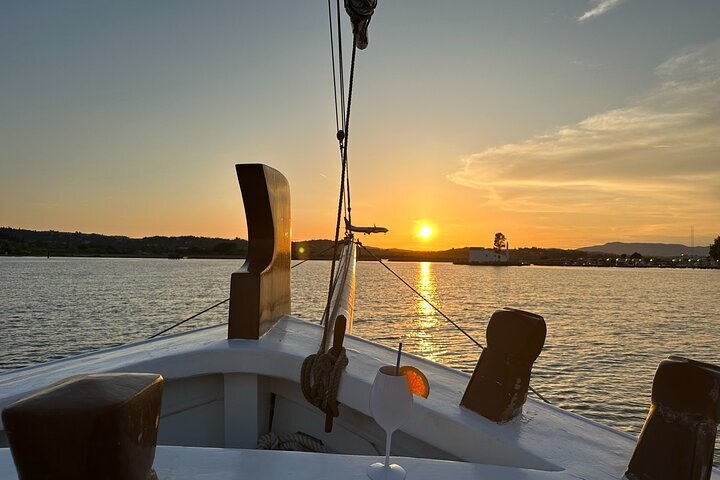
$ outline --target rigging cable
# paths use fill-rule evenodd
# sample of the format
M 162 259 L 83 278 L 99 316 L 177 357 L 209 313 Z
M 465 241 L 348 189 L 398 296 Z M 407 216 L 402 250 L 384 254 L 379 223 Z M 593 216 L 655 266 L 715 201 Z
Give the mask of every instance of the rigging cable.
M 358 241 L 358 245 L 360 246 L 392 274 L 429 305 L 457 329 L 482 350 L 486 347 L 472 337 L 469 333 L 452 320 L 437 307 L 418 291 L 389 267 L 378 257 L 374 254 L 366 247 L 362 243 Z
M 480 343 L 465 330 L 450 318 L 429 300 L 388 266 L 359 241 L 356 243 L 393 275 L 404 284 L 457 329 L 482 350 L 486 347 Z M 528 387 L 530 391 L 539 397 L 544 403 L 551 404 L 548 400 L 530 385 Z
M 329 251 L 334 248 L 334 245 L 331 245 L 331 246 L 316 254 L 316 259 L 320 259 L 318 257 Z M 303 264 L 308 261 L 313 260 L 313 258 L 308 258 L 303 260 L 292 266 L 291 265 L 291 269 L 293 269 Z
M 342 345 L 342 337 L 345 331 L 345 322 L 341 323 L 341 330 L 334 331 L 333 347 L 325 350 L 334 321 L 330 321 L 330 308 L 338 281 L 335 277 L 335 272 L 340 235 L 341 216 L 345 207 L 347 223 L 348 223 L 351 209 L 350 203 L 347 150 L 357 47 L 357 35 L 353 34 L 352 53 L 347 101 L 347 106 L 345 106 L 345 94 L 341 20 L 340 19 L 340 4 L 337 0 L 338 40 L 338 54 L 341 100 L 340 98 L 343 125 L 341 130 L 337 130 L 336 137 L 339 143 L 341 162 L 341 175 L 334 241 L 327 300 L 321 322 L 323 329 L 322 339 L 317 352 L 306 357 L 301 366 L 301 389 L 305 399 L 325 413 L 325 432 L 331 432 L 333 419 L 339 415 L 337 395 L 342 374 L 348 363 L 346 352 Z M 343 244 L 347 246 L 354 240 L 347 224 Z M 341 332 L 339 339 L 337 332 Z
M 342 121 L 341 126 L 344 126 L 346 122 L 345 111 L 345 97 L 344 74 L 343 54 L 342 45 L 342 27 L 340 9 L 340 1 L 336 0 L 337 33 L 338 41 L 338 56 L 339 78 L 340 91 L 341 117 Z M 338 131 L 338 140 L 342 142 L 341 138 Z
M 323 317 L 322 322 L 327 327 L 326 319 L 328 315 L 334 289 L 336 260 L 338 253 L 340 225 L 345 194 L 345 188 L 347 165 L 347 149 L 349 137 L 349 128 L 354 78 L 356 58 L 357 44 L 355 37 L 353 42 L 348 91 L 348 96 L 345 117 L 344 132 L 341 149 L 342 154 L 340 191 L 338 203 L 334 244 L 334 250 L 332 260 L 327 300 Z M 321 345 L 324 345 L 328 333 L 325 327 L 323 334 L 323 340 Z M 339 55 L 341 63 L 343 55 Z
M 330 34 L 332 70 L 333 76 L 333 87 L 336 123 L 336 136 L 338 143 L 341 158 L 343 158 L 343 153 L 346 146 L 345 140 L 346 136 L 345 90 L 344 75 L 344 68 L 342 42 L 342 25 L 340 11 L 340 1 L 336 0 L 336 6 L 338 41 L 338 61 L 336 64 L 334 50 L 335 52 L 332 18 L 332 13 L 331 0 L 328 0 L 328 14 Z M 343 208 L 345 211 L 345 216 L 351 222 L 350 191 L 349 173 L 346 182 L 346 193 L 347 199 L 343 198 Z M 338 75 L 340 84 L 339 101 L 338 98 Z M 340 103 L 340 120 L 338 113 L 338 103 Z M 336 76 L 336 70 L 340 72 Z
M 334 49 L 333 25 L 332 21 L 331 0 L 328 0 L 328 14 L 330 37 L 331 55 L 332 71 L 333 81 L 334 103 L 336 126 L 336 130 L 340 130 L 341 125 L 338 110 L 338 94 L 337 89 L 336 66 Z
M 152 339 L 177 327 L 207 312 L 229 301 L 231 299 L 227 298 L 227 299 L 220 301 L 209 307 L 191 316 L 186 319 L 175 324 L 147 338 Z
M 349 163 L 346 158 L 346 187 L 347 207 L 346 216 L 350 225 L 352 225 L 351 213 L 352 211 L 350 193 L 350 180 Z M 348 156 L 344 149 L 345 158 Z
M 229 301 L 231 298 L 226 298 L 199 312 L 157 333 L 146 338 L 153 339 L 203 314 Z M 308 261 L 314 258 L 307 258 L 291 266 L 291 270 L 303 264 Z M 317 254 L 318 257 L 326 253 L 334 247 L 330 246 Z

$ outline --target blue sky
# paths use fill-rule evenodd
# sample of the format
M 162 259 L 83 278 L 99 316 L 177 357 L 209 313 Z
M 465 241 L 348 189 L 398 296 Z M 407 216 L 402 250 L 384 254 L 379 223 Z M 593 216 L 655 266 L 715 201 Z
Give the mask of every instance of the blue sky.
M 389 226 L 391 233 L 374 242 L 386 246 L 433 248 L 491 243 L 494 231 L 503 230 L 515 245 L 572 247 L 609 241 L 686 241 L 692 224 L 700 243 L 720 234 L 719 106 L 716 97 L 720 72 L 720 1 L 602 0 L 455 1 L 451 2 L 379 0 L 367 50 L 359 53 L 351 129 L 350 155 L 355 219 Z M 262 161 L 287 174 L 293 190 L 294 238 L 305 239 L 332 236 L 339 169 L 334 133 L 326 2 L 83 1 L 49 2 L 5 1 L 0 10 L 0 225 L 39 229 L 76 230 L 129 235 L 174 234 L 245 236 L 245 227 L 233 163 Z M 426 244 L 413 235 L 420 224 L 432 225 L 436 233 Z

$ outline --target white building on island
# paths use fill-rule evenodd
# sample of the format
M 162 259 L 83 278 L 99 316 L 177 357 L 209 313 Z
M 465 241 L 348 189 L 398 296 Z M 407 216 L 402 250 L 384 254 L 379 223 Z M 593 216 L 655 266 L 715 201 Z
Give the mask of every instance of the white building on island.
M 509 257 L 507 249 L 504 253 L 499 253 L 493 250 L 479 247 L 472 247 L 469 249 L 468 260 L 469 263 L 504 263 L 508 262 Z

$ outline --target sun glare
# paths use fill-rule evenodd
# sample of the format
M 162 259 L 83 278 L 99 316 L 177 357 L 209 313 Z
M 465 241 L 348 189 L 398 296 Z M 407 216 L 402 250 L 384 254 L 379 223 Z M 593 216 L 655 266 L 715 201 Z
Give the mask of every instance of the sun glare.
M 426 240 L 430 237 L 432 233 L 432 229 L 431 227 L 427 225 L 423 225 L 419 230 L 417 236 L 421 238 Z

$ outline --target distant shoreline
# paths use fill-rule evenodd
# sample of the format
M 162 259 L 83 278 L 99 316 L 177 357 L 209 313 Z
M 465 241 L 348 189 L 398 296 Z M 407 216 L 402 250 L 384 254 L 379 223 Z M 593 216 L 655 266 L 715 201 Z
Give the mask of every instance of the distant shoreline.
M 166 237 L 162 236 L 135 238 L 76 232 L 40 231 L 0 227 L 0 255 L 44 257 L 113 258 L 150 258 L 245 259 L 248 253 L 248 240 L 240 238 L 230 239 L 189 236 Z M 506 251 L 510 264 L 519 265 L 573 266 L 608 266 L 653 268 L 657 266 L 668 268 L 681 267 L 699 268 L 720 266 L 719 262 L 709 258 L 709 247 L 702 247 L 702 251 L 678 244 L 628 243 L 613 242 L 584 249 L 571 249 L 526 247 L 512 248 Z M 492 247 L 467 247 L 422 251 L 394 248 L 383 248 L 367 245 L 357 251 L 357 259 L 362 261 L 380 258 L 394 262 L 450 262 L 460 264 L 467 263 L 476 249 L 492 250 Z M 321 260 L 331 260 L 334 244 L 332 240 L 317 239 L 291 242 L 291 255 L 294 260 L 316 259 Z M 597 250 L 608 247 L 609 251 Z
M 720 263 L 716 266 L 708 265 L 670 265 L 666 264 L 650 265 L 621 265 L 573 264 L 554 262 L 523 263 L 519 262 L 503 263 L 481 263 L 460 262 L 447 259 L 390 257 L 382 259 L 383 261 L 401 263 L 415 262 L 450 263 L 460 266 L 483 267 L 525 267 L 529 266 L 560 267 L 603 268 L 644 269 L 720 270 Z M 139 259 L 180 260 L 245 260 L 245 257 L 227 256 L 187 256 L 170 258 L 162 255 L 112 255 L 108 254 L 88 255 L 43 255 L 18 255 L 4 254 L 0 258 L 44 258 L 48 259 L 59 258 L 71 258 L 88 259 L 92 258 L 107 259 Z M 292 258 L 292 261 L 330 261 L 330 258 Z M 361 262 L 372 262 L 376 259 L 368 258 L 357 258 Z

